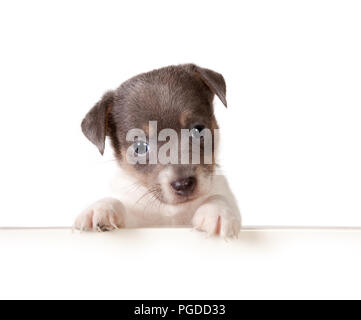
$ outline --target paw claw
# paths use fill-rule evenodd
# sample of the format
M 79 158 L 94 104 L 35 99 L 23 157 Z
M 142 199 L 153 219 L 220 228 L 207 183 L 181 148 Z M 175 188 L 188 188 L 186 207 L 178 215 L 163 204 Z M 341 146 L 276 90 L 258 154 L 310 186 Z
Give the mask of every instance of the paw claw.
M 74 228 L 79 229 L 81 233 L 83 231 L 88 231 L 103 232 L 110 231 L 115 229 L 119 229 L 123 224 L 125 209 L 121 202 L 119 200 L 111 198 L 105 198 L 95 203 L 85 210 L 76 220 L 74 224 Z
M 214 235 L 218 235 L 225 239 L 225 241 L 231 240 L 237 237 L 240 229 L 240 221 L 238 213 L 236 213 L 222 201 L 223 202 L 214 202 L 216 201 L 203 204 L 196 212 L 193 218 L 193 223 L 194 229 L 200 230 L 205 232 L 207 237 Z

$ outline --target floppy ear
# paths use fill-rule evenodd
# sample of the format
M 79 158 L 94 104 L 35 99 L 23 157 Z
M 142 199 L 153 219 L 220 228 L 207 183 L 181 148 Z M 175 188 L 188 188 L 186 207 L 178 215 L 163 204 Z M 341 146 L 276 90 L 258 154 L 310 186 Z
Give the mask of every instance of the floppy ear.
M 105 138 L 107 133 L 108 121 L 108 116 L 112 106 L 113 105 L 114 95 L 113 91 L 108 91 L 110 92 L 105 93 L 102 98 L 86 115 L 81 124 L 82 131 L 87 138 L 95 145 L 96 145 L 102 155 L 103 155 L 105 146 Z
M 199 66 L 195 66 L 194 70 L 196 73 L 208 87 L 213 94 L 216 94 L 221 101 L 224 105 L 226 108 L 227 106 L 226 95 L 226 84 L 224 79 L 222 75 L 221 74 L 216 72 L 209 69 L 198 67 Z

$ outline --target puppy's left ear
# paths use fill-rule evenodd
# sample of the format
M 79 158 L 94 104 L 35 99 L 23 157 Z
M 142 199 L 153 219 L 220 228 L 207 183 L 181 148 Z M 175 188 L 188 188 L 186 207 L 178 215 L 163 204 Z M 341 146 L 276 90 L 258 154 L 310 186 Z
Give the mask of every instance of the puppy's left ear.
M 87 113 L 81 124 L 81 127 L 84 134 L 99 150 L 103 156 L 105 145 L 105 138 L 107 134 L 108 123 L 108 119 L 110 111 L 113 105 L 114 99 L 114 91 L 109 91 L 103 95 L 102 99 Z
M 227 106 L 226 95 L 226 84 L 224 79 L 222 75 L 221 74 L 209 69 L 203 68 L 196 66 L 194 66 L 194 70 L 197 76 L 199 76 L 208 87 L 213 94 L 216 94 L 221 101 L 224 105 L 226 108 Z

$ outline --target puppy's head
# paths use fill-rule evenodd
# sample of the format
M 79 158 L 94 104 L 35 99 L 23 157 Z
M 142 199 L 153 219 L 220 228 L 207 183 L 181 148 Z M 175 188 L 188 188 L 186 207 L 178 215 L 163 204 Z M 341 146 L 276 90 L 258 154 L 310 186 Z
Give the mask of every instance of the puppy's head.
M 102 155 L 105 145 L 105 137 L 109 136 L 119 165 L 137 179 L 140 184 L 146 187 L 153 196 L 163 203 L 176 204 L 190 201 L 206 193 L 209 187 L 215 168 L 215 145 L 217 125 L 213 110 L 213 99 L 216 94 L 226 107 L 226 85 L 222 75 L 211 70 L 202 68 L 192 64 L 171 66 L 151 71 L 134 77 L 125 82 L 117 90 L 107 92 L 102 98 L 88 113 L 82 123 L 82 130 L 86 137 L 97 146 Z M 211 141 L 211 161 L 205 161 L 205 135 L 206 130 Z M 158 160 L 161 153 L 170 161 Z M 188 131 L 190 139 L 184 141 L 184 136 Z M 134 129 L 138 130 L 136 135 L 129 138 Z M 195 150 L 200 153 L 198 159 L 194 154 Z M 196 157 L 198 162 L 192 161 Z

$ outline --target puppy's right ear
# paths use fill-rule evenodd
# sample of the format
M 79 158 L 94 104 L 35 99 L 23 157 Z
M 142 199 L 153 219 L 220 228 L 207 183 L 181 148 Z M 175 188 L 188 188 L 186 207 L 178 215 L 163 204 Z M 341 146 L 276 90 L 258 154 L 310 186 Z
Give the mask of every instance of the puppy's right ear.
M 82 131 L 87 138 L 95 145 L 96 145 L 102 155 L 103 155 L 105 146 L 105 138 L 107 134 L 108 120 L 109 114 L 114 102 L 114 91 L 109 91 L 103 95 L 102 99 L 87 113 L 81 124 Z
M 191 72 L 195 77 L 202 79 L 202 81 L 208 88 L 213 94 L 217 95 L 225 107 L 227 107 L 226 92 L 226 83 L 222 75 L 222 74 L 216 72 L 212 70 L 200 67 L 194 64 L 185 64 L 180 66 Z

